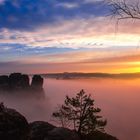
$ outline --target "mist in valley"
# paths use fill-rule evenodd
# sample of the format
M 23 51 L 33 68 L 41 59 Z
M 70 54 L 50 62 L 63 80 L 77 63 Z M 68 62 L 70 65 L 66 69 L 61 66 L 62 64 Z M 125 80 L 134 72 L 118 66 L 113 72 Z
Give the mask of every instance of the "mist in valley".
M 51 112 L 50 107 L 50 102 L 48 97 L 44 97 L 39 99 L 35 97 L 31 97 L 30 95 L 29 98 L 27 94 L 26 96 L 24 95 L 20 95 L 14 94 L 16 95 L 11 94 L 13 95 L 7 95 L 9 94 L 3 95 L 4 94 L 0 95 L 0 102 L 3 102 L 6 107 L 15 109 L 26 117 L 29 122 L 40 120 L 49 121 L 51 119 L 50 116 Z M 33 94 L 32 96 L 34 96 Z
M 140 138 L 138 131 L 140 127 L 140 122 L 139 118 L 140 114 L 139 107 L 140 94 L 139 96 L 140 90 L 139 85 L 140 79 L 131 79 L 127 80 L 123 79 L 106 79 L 102 78 L 88 79 L 77 79 L 63 80 L 49 79 L 45 78 L 43 86 L 44 92 L 44 96 L 35 96 L 41 93 L 19 93 L 21 92 L 16 93 L 12 93 L 7 94 L 7 93 L 0 94 L 0 102 L 4 102 L 4 105 L 10 108 L 14 108 L 26 117 L 29 122 L 38 121 L 46 121 L 56 125 L 58 123 L 53 121 L 52 114 L 57 108 L 57 106 L 63 104 L 66 95 L 69 95 L 71 97 L 76 95 L 81 89 L 85 90 L 87 94 L 91 94 L 93 99 L 95 100 L 95 106 L 101 108 L 101 114 L 108 122 L 106 128 L 105 127 L 106 132 L 111 134 L 117 137 L 121 140 L 130 140 L 135 137 L 135 140 L 139 140 Z

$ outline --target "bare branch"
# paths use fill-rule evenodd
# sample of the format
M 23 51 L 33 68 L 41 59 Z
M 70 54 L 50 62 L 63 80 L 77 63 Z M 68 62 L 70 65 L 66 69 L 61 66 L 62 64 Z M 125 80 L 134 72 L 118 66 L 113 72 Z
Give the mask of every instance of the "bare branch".
M 136 19 L 140 20 L 140 0 L 137 0 L 137 2 L 133 2 L 133 3 L 127 0 L 108 0 L 107 2 L 111 9 L 110 8 L 111 13 L 111 16 L 115 17 L 119 20 L 126 19 Z

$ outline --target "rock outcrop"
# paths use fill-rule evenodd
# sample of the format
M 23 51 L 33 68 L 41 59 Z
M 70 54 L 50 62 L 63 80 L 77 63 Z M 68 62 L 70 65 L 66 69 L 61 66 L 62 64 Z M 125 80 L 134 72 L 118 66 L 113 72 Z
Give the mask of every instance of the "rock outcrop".
M 27 121 L 24 116 L 23 116 L 19 113 L 13 109 L 5 108 L 3 104 L 1 102 L 0 107 L 0 140 L 29 140 L 29 131 L 30 133 L 29 125 Z
M 48 132 L 48 136 L 44 139 L 47 140 L 80 140 L 80 138 L 76 132 L 69 129 L 60 127 L 61 128 L 55 128 L 52 130 Z
M 10 90 L 19 90 L 28 89 L 30 85 L 29 84 L 29 79 L 28 75 L 23 75 L 20 73 L 12 73 L 11 75 L 10 73 L 9 80 L 9 86 Z
M 101 131 L 96 131 L 91 134 L 86 136 L 87 137 L 82 139 L 91 140 L 119 140 L 117 138 L 106 133 L 100 132 Z
M 31 86 L 31 88 L 35 91 L 39 91 L 43 92 L 43 78 L 39 75 L 34 75 L 32 79 Z
M 78 135 L 75 131 L 69 130 L 70 129 L 56 127 L 46 122 L 40 121 L 35 121 L 37 122 L 30 123 L 31 132 L 30 135 L 30 140 L 80 140 L 79 136 Z
M 13 73 L 8 76 L 0 76 L 0 93 L 6 93 L 4 92 L 10 93 L 8 92 L 12 93 L 16 93 L 14 92 L 18 93 L 22 92 L 23 94 L 23 92 L 28 93 L 44 93 L 43 86 L 43 78 L 39 75 L 34 75 L 32 78 L 31 83 L 30 85 L 30 80 L 29 76 L 24 74 L 18 73 Z
M 56 127 L 52 125 L 47 122 L 41 121 L 36 121 L 31 123 L 30 124 L 31 131 L 30 136 L 30 140 L 43 140 L 48 136 L 48 132 L 54 129 L 55 127 L 56 129 Z
M 0 76 L 0 90 L 3 91 L 7 91 L 5 90 L 9 89 L 9 80 L 8 76 L 4 75 L 2 76 Z
M 114 137 L 112 137 L 112 136 L 105 133 L 100 132 L 96 132 L 91 135 L 81 138 L 79 136 L 75 131 L 65 128 L 53 126 L 53 125 L 43 121 L 36 121 L 29 124 L 24 116 L 17 112 L 16 110 L 7 108 L 1 103 L 0 106 L 0 140 L 94 140 L 118 140 Z

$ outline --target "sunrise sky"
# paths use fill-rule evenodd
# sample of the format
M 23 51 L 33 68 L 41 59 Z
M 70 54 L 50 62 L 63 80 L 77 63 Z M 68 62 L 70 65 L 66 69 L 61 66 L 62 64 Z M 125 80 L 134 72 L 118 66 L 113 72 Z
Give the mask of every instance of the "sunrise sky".
M 25 73 L 37 73 L 72 72 L 95 72 L 118 73 L 127 73 L 140 72 L 140 26 L 140 21 L 130 20 L 120 21 L 118 26 L 116 26 L 116 20 L 109 17 L 109 7 L 101 0 L 0 0 L 0 73 L 22 72 Z

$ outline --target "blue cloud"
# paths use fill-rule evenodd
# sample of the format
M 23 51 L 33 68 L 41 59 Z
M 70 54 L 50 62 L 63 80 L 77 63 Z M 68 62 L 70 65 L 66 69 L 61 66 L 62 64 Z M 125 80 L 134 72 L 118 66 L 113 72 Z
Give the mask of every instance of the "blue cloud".
M 75 49 L 71 48 L 53 47 L 33 47 L 22 44 L 16 44 L 12 43 L 14 44 L 6 43 L 1 43 L 0 46 L 1 50 L 0 48 L 0 62 L 15 61 L 20 59 L 21 58 L 27 58 L 33 56 L 41 56 L 41 55 L 45 56 L 49 55 L 53 55 L 71 52 L 79 52 L 93 50 L 93 48 L 79 48 Z M 94 48 L 95 51 L 98 48 Z
M 30 30 L 35 29 L 39 26 L 46 24 L 58 23 L 58 19 L 67 19 L 67 20 L 75 18 L 87 18 L 93 15 L 96 16 L 104 16 L 107 12 L 107 7 L 102 1 L 98 1 L 93 3 L 87 3 L 86 4 L 84 0 L 69 0 L 71 1 L 65 0 L 13 0 L 15 1 L 10 0 L 6 0 L 5 3 L 1 4 L 0 7 L 0 28 L 4 28 L 22 30 Z M 68 5 L 71 5 L 71 8 L 68 7 Z M 77 6 L 73 6 L 72 8 L 72 5 L 79 5 Z M 62 6 L 57 6 L 60 5 Z
M 17 44 L 1 43 L 0 46 L 1 50 L 0 48 L 0 58 L 1 62 L 4 61 L 11 60 L 15 60 L 21 58 L 27 57 L 30 56 L 45 55 L 55 54 L 58 53 L 56 54 L 62 53 L 75 51 L 75 49 L 70 48 L 66 48 L 50 47 L 43 47 L 45 48 L 37 47 L 30 47 L 23 44 Z M 77 50 L 78 52 L 78 49 Z

